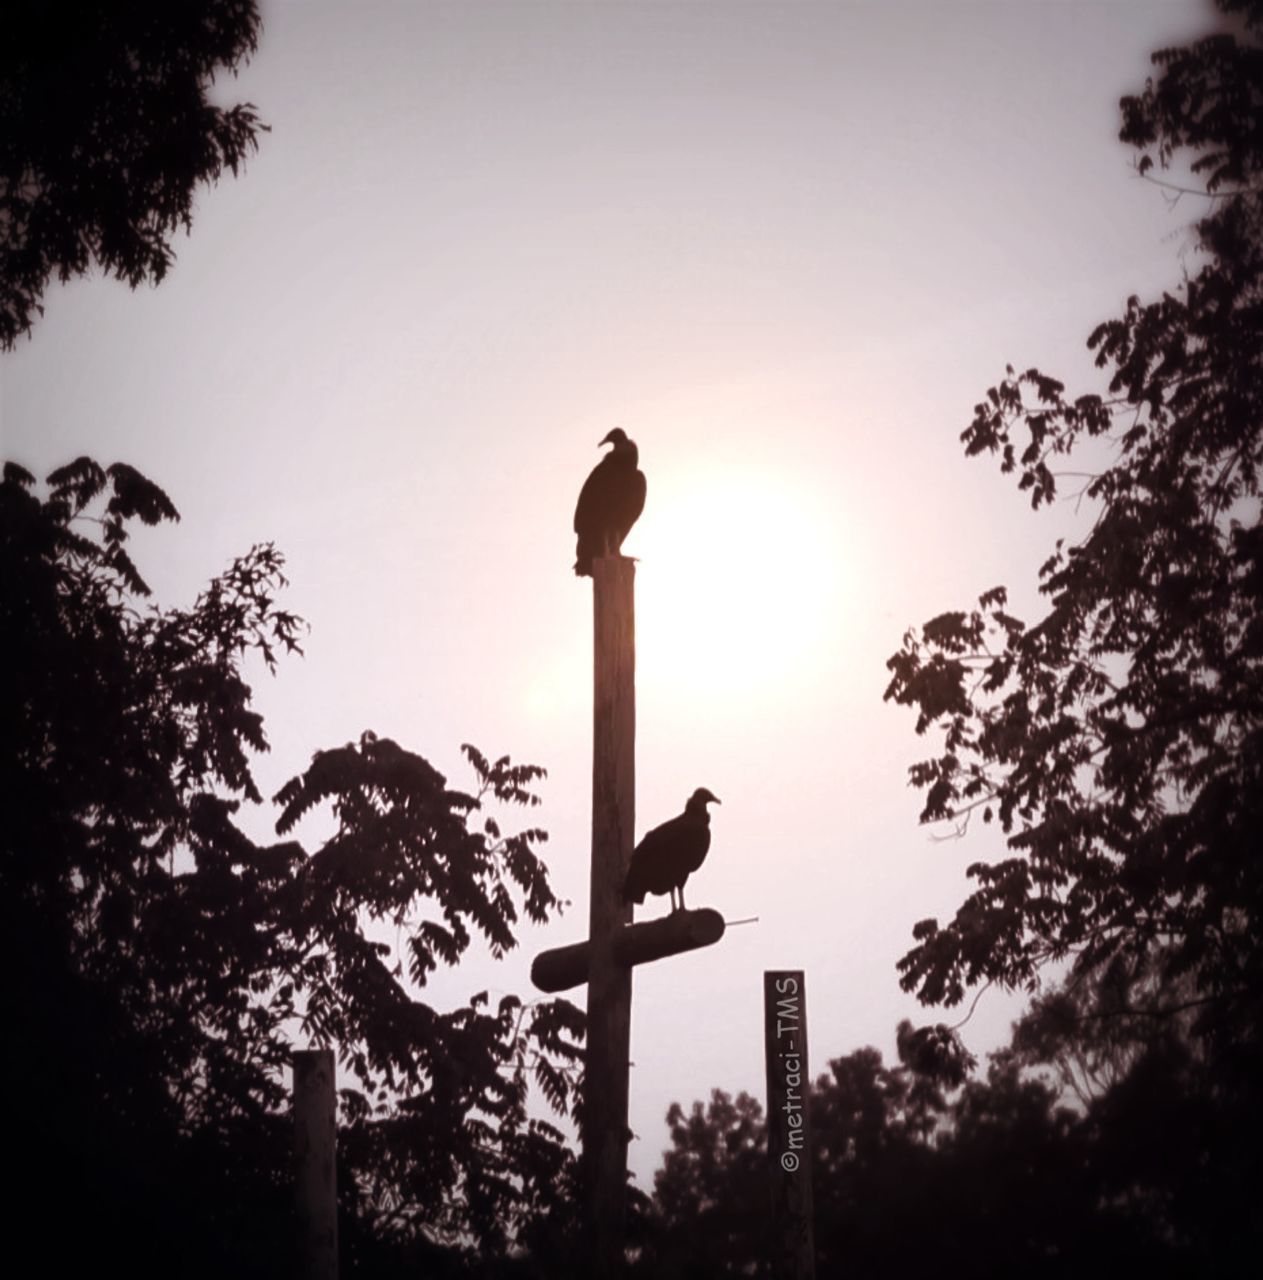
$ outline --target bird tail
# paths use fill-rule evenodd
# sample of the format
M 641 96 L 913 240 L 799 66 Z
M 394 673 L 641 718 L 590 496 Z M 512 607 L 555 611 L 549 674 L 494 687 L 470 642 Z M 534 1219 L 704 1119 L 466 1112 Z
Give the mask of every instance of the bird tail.
M 574 571 L 577 576 L 592 576 L 594 558 L 600 546 L 594 547 L 592 538 L 581 536 L 576 539 L 576 559 L 574 567 Z

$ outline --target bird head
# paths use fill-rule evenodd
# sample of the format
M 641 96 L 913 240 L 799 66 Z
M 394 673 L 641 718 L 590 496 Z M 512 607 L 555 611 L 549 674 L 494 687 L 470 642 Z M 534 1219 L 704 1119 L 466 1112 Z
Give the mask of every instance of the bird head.
M 611 444 L 617 449 L 630 443 L 630 441 L 625 432 L 621 427 L 616 427 L 607 433 L 605 437 L 600 441 L 601 445 Z
M 688 804 L 689 809 L 700 809 L 705 813 L 705 806 L 709 803 L 719 804 L 723 802 L 706 788 L 698 788 L 689 799 Z

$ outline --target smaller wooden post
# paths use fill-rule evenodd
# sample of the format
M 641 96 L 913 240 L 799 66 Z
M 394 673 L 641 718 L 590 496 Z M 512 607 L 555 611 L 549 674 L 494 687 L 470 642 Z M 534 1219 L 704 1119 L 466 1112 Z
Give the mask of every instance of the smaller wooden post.
M 335 1059 L 332 1049 L 297 1051 L 294 1056 L 293 1102 L 295 1122 L 296 1190 L 301 1280 L 337 1280 L 338 1266 L 336 1170 L 336 1120 Z
M 804 972 L 800 971 L 764 971 L 765 1042 L 767 1083 L 768 1155 L 772 1197 L 771 1243 L 773 1274 L 780 1280 L 814 1280 L 815 1270 L 811 1168 L 812 1148 L 809 1119 L 809 1074 Z

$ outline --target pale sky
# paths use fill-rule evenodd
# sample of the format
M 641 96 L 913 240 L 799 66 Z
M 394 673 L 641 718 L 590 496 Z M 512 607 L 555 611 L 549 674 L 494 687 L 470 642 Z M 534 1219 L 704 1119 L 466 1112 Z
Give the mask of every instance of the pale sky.
M 761 974 L 765 968 L 805 968 L 812 1069 L 867 1043 L 891 1056 L 897 1020 L 956 1021 L 964 1012 L 925 1010 L 899 991 L 895 966 L 919 918 L 950 915 L 966 893 L 965 865 L 1003 852 L 993 830 L 938 844 L 920 827 L 906 768 L 937 748 L 913 735 L 913 715 L 880 700 L 904 629 L 1006 582 L 1017 614 L 1033 616 L 1035 572 L 1056 537 L 1086 526 L 1070 502 L 1037 516 L 992 463 L 964 459 L 958 437 L 1008 361 L 1095 386 L 1083 339 L 1127 299 L 1177 284 L 1192 210 L 1137 178 L 1117 137 L 1119 96 L 1142 87 L 1152 49 L 1202 33 L 1214 20 L 1208 0 L 966 3 L 284 3 L 266 4 L 260 51 L 223 97 L 252 100 L 271 127 L 242 176 L 204 193 L 168 280 L 135 293 L 100 277 L 52 289 L 33 337 L 0 361 L 3 451 L 40 475 L 82 453 L 133 464 L 168 490 L 184 520 L 137 540 L 135 556 L 163 604 L 189 604 L 206 581 L 256 541 L 274 540 L 289 558 L 287 605 L 311 623 L 305 654 L 254 685 L 274 749 L 258 766 L 265 792 L 368 727 L 428 757 L 458 789 L 470 785 L 460 743 L 548 768 L 538 821 L 555 887 L 574 907 L 499 965 L 479 953 L 430 985 L 428 998 L 450 1005 L 485 987 L 528 995 L 531 957 L 586 935 L 591 728 L 591 583 L 573 577 L 573 500 L 613 425 L 639 442 L 649 501 L 623 550 L 638 557 L 638 834 L 676 814 L 698 785 L 717 793 L 710 858 L 688 884 L 688 903 L 760 922 L 734 929 L 715 947 L 635 972 L 630 1164 L 646 1188 L 666 1146 L 665 1110 L 722 1088 L 763 1093 Z M 963 1034 L 979 1055 L 1002 1041 L 1020 1001 L 989 993 Z

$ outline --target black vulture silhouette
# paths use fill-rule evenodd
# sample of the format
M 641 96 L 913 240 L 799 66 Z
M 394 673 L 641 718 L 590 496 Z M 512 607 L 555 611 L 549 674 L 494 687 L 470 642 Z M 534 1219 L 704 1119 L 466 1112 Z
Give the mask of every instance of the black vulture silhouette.
M 600 443 L 613 446 L 588 476 L 579 494 L 574 517 L 574 530 L 577 535 L 575 574 L 582 576 L 591 576 L 593 559 L 618 552 L 625 537 L 643 510 L 646 496 L 646 478 L 638 468 L 638 448 L 621 428 L 613 428 Z
M 706 788 L 699 788 L 690 797 L 682 814 L 649 831 L 634 850 L 623 891 L 624 901 L 642 903 L 647 893 L 660 894 L 671 893 L 672 911 L 684 909 L 684 884 L 688 878 L 704 861 L 710 845 L 710 820 L 706 805 L 722 802 Z

